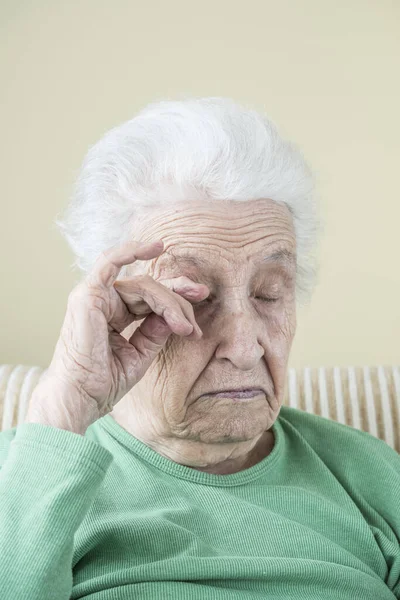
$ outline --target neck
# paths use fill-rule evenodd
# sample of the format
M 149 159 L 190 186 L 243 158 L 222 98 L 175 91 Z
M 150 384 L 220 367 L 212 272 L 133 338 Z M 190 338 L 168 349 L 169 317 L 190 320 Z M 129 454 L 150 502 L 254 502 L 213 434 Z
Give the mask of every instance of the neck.
M 262 460 L 271 453 L 274 445 L 274 434 L 270 431 L 265 431 L 260 437 L 252 449 L 248 452 L 235 458 L 228 458 L 217 463 L 211 463 L 204 467 L 193 467 L 200 471 L 216 474 L 224 475 L 231 474 L 250 468 Z
M 204 472 L 223 475 L 236 473 L 249 468 L 253 466 L 270 454 L 274 446 L 275 441 L 273 432 L 269 430 L 263 432 L 254 439 L 241 442 L 208 443 L 155 434 L 148 423 L 150 429 L 146 429 L 146 420 L 137 418 L 137 416 L 126 412 L 120 402 L 114 408 L 110 415 L 116 422 L 132 435 L 161 455 L 174 462 Z

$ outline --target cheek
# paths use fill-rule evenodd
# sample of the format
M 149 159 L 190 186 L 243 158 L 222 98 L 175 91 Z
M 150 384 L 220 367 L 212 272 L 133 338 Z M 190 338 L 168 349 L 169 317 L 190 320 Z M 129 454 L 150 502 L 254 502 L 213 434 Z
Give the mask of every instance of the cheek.
M 160 377 L 166 379 L 174 385 L 183 383 L 186 388 L 190 388 L 204 367 L 205 356 L 204 345 L 201 341 L 187 340 L 183 337 L 172 334 L 168 339 L 165 345 L 157 356 L 156 361 L 162 370 L 160 372 Z
M 296 304 L 293 297 L 285 306 L 283 313 L 283 317 L 285 325 L 285 331 L 287 331 L 287 335 L 292 338 L 295 333 L 297 325 Z
M 258 317 L 271 335 L 276 333 L 278 335 L 291 330 L 295 321 L 296 310 L 295 303 L 288 299 L 284 299 L 275 304 L 269 305 L 260 305 L 258 312 Z
M 296 317 L 295 306 L 291 303 L 286 303 L 262 309 L 262 307 L 258 313 L 260 324 L 259 331 L 262 331 L 268 342 L 269 354 L 279 354 L 284 355 L 290 347 L 296 330 Z
M 166 344 L 152 364 L 155 368 L 151 377 L 155 384 L 157 397 L 160 397 L 163 405 L 162 411 L 170 427 L 177 426 L 185 421 L 188 408 L 192 401 L 194 387 L 207 365 L 207 359 L 203 343 L 194 341 L 187 341 L 179 336 L 172 335 L 168 339 Z

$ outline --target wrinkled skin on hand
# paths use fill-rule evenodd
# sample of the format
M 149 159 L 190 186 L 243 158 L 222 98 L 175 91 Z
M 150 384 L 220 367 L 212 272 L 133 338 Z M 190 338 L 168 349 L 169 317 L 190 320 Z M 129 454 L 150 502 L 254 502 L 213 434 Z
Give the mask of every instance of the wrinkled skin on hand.
M 116 281 L 122 266 L 138 260 L 145 260 L 159 255 L 163 250 L 162 245 L 140 245 L 135 241 L 110 248 L 99 257 L 93 269 L 86 278 L 73 289 L 68 298 L 67 310 L 51 363 L 36 389 L 28 414 L 28 419 L 39 413 L 45 418 L 46 412 L 49 422 L 63 422 L 78 429 L 81 420 L 85 427 L 112 410 L 114 406 L 143 376 L 172 333 L 194 339 L 201 337 L 201 332 L 195 320 L 192 305 L 184 297 L 188 290 L 195 290 L 201 299 L 209 293 L 207 287 L 191 282 L 188 278 L 179 277 L 157 282 L 147 275 L 140 275 Z M 136 320 L 143 320 L 128 341 L 120 333 Z M 45 396 L 52 405 L 45 404 Z

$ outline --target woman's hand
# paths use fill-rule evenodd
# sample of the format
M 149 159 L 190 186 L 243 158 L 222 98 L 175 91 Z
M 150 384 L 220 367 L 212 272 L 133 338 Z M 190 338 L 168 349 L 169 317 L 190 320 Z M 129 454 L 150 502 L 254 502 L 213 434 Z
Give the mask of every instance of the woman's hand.
M 112 410 L 114 406 L 144 375 L 172 333 L 195 340 L 200 338 L 202 333 L 195 320 L 193 308 L 185 296 L 192 302 L 200 301 L 209 295 L 208 287 L 194 282 L 186 277 L 157 281 L 147 275 L 141 275 L 116 281 L 122 267 L 140 260 L 154 259 L 164 251 L 162 241 L 146 245 L 131 241 L 121 245 L 113 246 L 99 256 L 92 270 L 83 281 L 74 288 L 69 295 L 65 317 L 50 366 L 44 373 L 32 394 L 25 422 L 39 422 L 83 434 L 89 425 Z M 134 321 L 144 319 L 128 341 L 120 334 Z

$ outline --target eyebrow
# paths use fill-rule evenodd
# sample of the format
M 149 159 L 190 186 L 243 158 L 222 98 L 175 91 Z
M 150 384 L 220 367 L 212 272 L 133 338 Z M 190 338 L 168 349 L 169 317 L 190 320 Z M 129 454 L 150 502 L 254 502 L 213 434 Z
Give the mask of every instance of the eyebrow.
M 281 263 L 285 265 L 288 265 L 293 262 L 296 263 L 296 255 L 292 252 L 286 249 L 281 250 L 277 251 L 270 255 L 264 256 L 261 261 L 262 264 L 273 262 L 274 263 Z
M 280 264 L 288 269 L 291 263 L 296 262 L 296 255 L 292 252 L 286 249 L 281 249 L 269 255 L 262 257 L 260 264 Z M 190 265 L 200 269 L 215 268 L 215 265 L 202 257 L 184 254 L 180 254 L 178 255 L 172 255 L 173 263 Z

